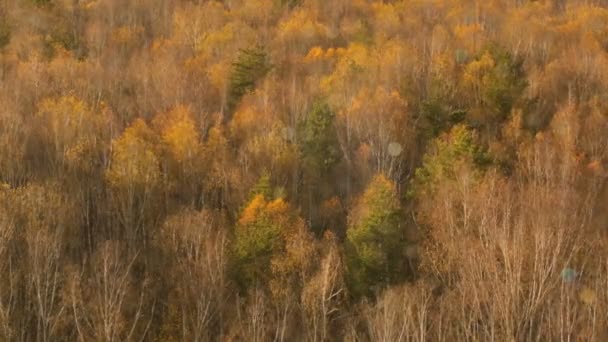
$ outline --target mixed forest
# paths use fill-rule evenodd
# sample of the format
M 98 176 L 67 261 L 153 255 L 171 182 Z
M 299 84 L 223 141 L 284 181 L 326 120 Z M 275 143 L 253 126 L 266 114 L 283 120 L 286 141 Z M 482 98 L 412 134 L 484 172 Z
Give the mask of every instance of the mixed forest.
M 608 341 L 608 0 L 0 0 L 0 341 Z

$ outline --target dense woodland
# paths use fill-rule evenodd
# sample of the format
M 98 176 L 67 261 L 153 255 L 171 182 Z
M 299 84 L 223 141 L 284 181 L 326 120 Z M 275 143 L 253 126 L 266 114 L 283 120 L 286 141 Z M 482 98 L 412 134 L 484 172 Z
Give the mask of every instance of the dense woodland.
M 0 341 L 608 341 L 608 0 L 222 0 L 0 0 Z

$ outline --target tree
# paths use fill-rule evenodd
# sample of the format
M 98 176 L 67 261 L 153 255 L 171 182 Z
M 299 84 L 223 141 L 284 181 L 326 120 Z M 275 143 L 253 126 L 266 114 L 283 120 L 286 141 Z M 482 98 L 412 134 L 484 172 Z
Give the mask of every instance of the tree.
M 271 70 L 271 65 L 268 59 L 267 53 L 262 46 L 255 46 L 257 47 L 240 50 L 232 67 L 232 71 L 230 77 L 228 95 L 228 112 L 232 113 L 237 106 L 242 96 L 254 90 L 257 81 L 264 77 Z
M 364 303 L 363 314 L 366 328 L 368 333 L 372 340 L 383 341 L 400 341 L 404 340 L 421 341 L 428 340 L 432 334 L 429 314 L 431 310 L 433 295 L 431 291 L 432 287 L 422 281 L 414 284 L 398 285 L 394 286 L 382 293 L 375 303 Z
M 244 168 L 243 172 L 245 176 L 249 175 L 254 176 L 267 173 L 272 179 L 274 183 L 283 186 L 290 184 L 295 185 L 299 166 L 298 146 L 293 141 L 295 138 L 295 130 L 277 123 L 273 125 L 270 131 L 266 130 L 255 135 L 242 144 L 238 151 L 239 162 Z
M 137 257 L 128 256 L 125 252 L 126 248 L 118 241 L 107 241 L 99 247 L 94 254 L 90 264 L 83 264 L 83 272 L 74 274 L 70 282 L 70 288 L 65 292 L 70 295 L 72 312 L 75 326 L 78 336 L 82 340 L 97 340 L 110 341 L 129 340 L 137 337 L 144 339 L 150 326 L 149 321 L 145 324 L 144 319 L 146 315 L 144 305 L 145 281 L 138 284 L 134 276 L 133 267 Z
M 491 160 L 485 151 L 477 142 L 477 136 L 474 131 L 462 124 L 458 124 L 451 129 L 448 133 L 444 133 L 433 141 L 432 145 L 423 158 L 422 166 L 415 171 L 415 176 L 412 182 L 412 186 L 409 192 L 410 195 L 419 197 L 432 196 L 437 189 L 439 184 L 444 180 L 453 180 L 461 168 L 470 166 L 474 169 L 476 168 L 481 169 L 489 164 Z
M 105 173 L 105 177 L 111 191 L 118 214 L 119 223 L 123 228 L 131 247 L 135 247 L 140 243 L 146 243 L 148 235 L 144 228 L 158 218 L 152 208 L 159 204 L 152 200 L 158 189 L 161 179 L 160 161 L 158 155 L 158 137 L 143 120 L 138 119 L 127 128 L 120 137 L 113 141 L 112 148 L 111 162 Z
M 62 295 L 62 291 L 66 278 L 63 272 L 64 262 L 66 255 L 66 244 L 69 231 L 78 225 L 73 215 L 74 206 L 56 184 L 30 184 L 13 192 L 13 201 L 17 204 L 13 214 L 20 230 L 24 245 L 23 275 L 26 283 L 22 284 L 27 300 L 22 305 L 26 312 L 35 323 L 35 328 L 28 334 L 30 339 L 42 341 L 53 340 L 62 334 L 62 325 L 65 321 L 67 301 Z
M 263 196 L 263 198 L 267 199 L 271 199 L 273 195 L 273 190 L 270 181 L 270 175 L 266 172 L 264 172 L 250 191 L 250 200 L 259 195 Z
M 282 232 L 290 222 L 289 207 L 283 199 L 269 200 L 260 194 L 253 197 L 243 211 L 235 228 L 235 238 L 232 250 L 234 257 L 234 261 L 240 284 L 244 288 L 267 284 L 271 277 L 270 267 L 272 257 L 282 248 Z
M 83 154 L 86 149 L 95 147 L 98 141 L 103 139 L 102 131 L 104 122 L 103 116 L 97 114 L 82 100 L 73 96 L 64 96 L 56 98 L 46 98 L 39 103 L 37 116 L 40 121 L 40 128 L 41 149 L 46 152 L 45 157 L 49 164 L 54 165 L 54 171 L 59 172 L 70 162 L 68 154 L 73 154 L 80 148 L 81 158 L 88 158 Z M 87 152 L 95 156 L 94 149 Z
M 302 121 L 300 136 L 300 145 L 304 168 L 308 176 L 312 178 L 319 178 L 327 174 L 339 161 L 341 156 L 335 129 L 335 115 L 326 103 L 322 102 L 316 102 L 307 117 Z
M 335 123 L 335 115 L 326 103 L 322 102 L 316 102 L 306 118 L 301 123 L 299 136 L 300 152 L 302 163 L 304 179 L 307 189 L 306 209 L 310 220 L 315 227 L 317 217 L 314 203 L 320 202 L 331 194 L 331 185 L 323 183 L 328 181 L 328 177 L 330 173 L 340 160 L 341 156 L 340 148 L 337 137 Z M 324 188 L 323 192 L 320 188 Z
M 383 175 L 377 175 L 370 183 L 364 193 L 350 213 L 346 248 L 349 284 L 353 294 L 357 296 L 373 294 L 377 290 L 402 278 L 404 270 L 403 266 L 405 235 L 404 237 L 405 228 L 395 184 Z
M 241 176 L 237 171 L 231 147 L 230 142 L 225 135 L 223 125 L 217 124 L 209 130 L 206 141 L 203 146 L 203 198 L 202 202 L 209 208 L 231 208 L 238 207 L 238 205 L 246 195 L 246 189 L 237 188 L 241 183 Z M 238 190 L 242 191 L 243 195 L 241 198 Z
M 336 331 L 336 329 L 332 329 L 338 320 L 343 306 L 347 296 L 346 286 L 344 276 L 344 263 L 339 244 L 335 235 L 330 232 L 326 232 L 322 245 L 322 254 L 318 271 L 308 280 L 302 292 L 302 298 L 301 298 L 308 335 L 311 340 L 317 340 L 321 341 L 328 340 L 332 336 L 331 331 Z
M 198 200 L 202 185 L 202 167 L 201 163 L 203 148 L 199 132 L 190 109 L 186 106 L 180 105 L 165 113 L 157 115 L 153 121 L 154 126 L 159 131 L 161 160 L 165 185 L 168 191 L 175 197 L 191 203 Z
M 509 115 L 513 106 L 522 93 L 527 84 L 523 72 L 522 65 L 522 61 L 512 57 L 509 53 L 494 49 L 493 51 L 487 50 L 478 58 L 468 64 L 465 68 L 463 75 L 464 87 L 474 95 L 473 102 L 473 106 L 482 107 L 480 108 L 484 113 L 481 115 L 489 115 L 488 119 L 487 117 L 473 118 L 473 121 L 480 121 L 483 123 L 491 124 L 502 123 Z
M 371 155 L 369 167 L 372 173 L 382 173 L 394 180 L 399 180 L 405 170 L 404 165 L 408 158 L 409 150 L 414 148 L 414 133 L 411 129 L 412 124 L 406 102 L 396 90 L 390 92 L 383 88 L 379 87 L 373 91 L 363 87 L 358 95 L 352 99 L 351 105 L 347 108 L 345 115 L 349 116 L 350 124 L 356 134 L 357 141 L 366 144 L 371 148 Z M 368 179 L 359 179 L 367 184 Z M 370 120 L 373 115 L 376 119 Z
M 111 186 L 118 187 L 132 187 L 144 190 L 149 189 L 157 184 L 160 178 L 160 168 L 156 150 L 157 144 L 157 136 L 142 119 L 138 119 L 131 124 L 123 133 L 120 137 L 113 142 L 112 160 L 109 168 L 106 173 L 107 179 Z
M 180 337 L 187 340 L 196 341 L 207 340 L 219 335 L 222 328 L 222 313 L 226 304 L 228 278 L 226 280 L 228 249 L 228 240 L 224 225 L 225 221 L 221 213 L 208 210 L 196 211 L 186 209 L 168 218 L 163 225 L 156 237 L 156 244 L 166 253 L 170 260 L 165 271 L 173 276 L 173 280 L 169 281 L 171 290 L 169 297 L 170 304 L 177 311 L 178 317 L 176 322 L 171 322 L 168 316 L 165 322 L 175 324 L 178 328 L 173 337 Z
M 276 304 L 281 304 L 288 308 L 299 298 L 303 285 L 312 274 L 313 268 L 317 262 L 317 253 L 315 241 L 304 221 L 299 217 L 294 217 L 288 226 L 285 227 L 281 233 L 282 244 L 279 252 L 275 254 L 271 260 L 272 279 L 270 282 L 270 288 L 272 297 Z
M 285 54 L 301 53 L 306 51 L 316 43 L 327 37 L 329 30 L 327 26 L 323 23 L 318 21 L 315 17 L 315 13 L 309 9 L 304 7 L 300 7 L 291 11 L 287 17 L 278 24 L 278 37 L 281 41 L 282 45 L 285 49 Z
M 298 325 L 297 306 L 303 286 L 310 277 L 317 262 L 317 252 L 314 238 L 303 221 L 290 207 L 284 199 L 266 199 L 261 193 L 254 196 L 243 211 L 235 229 L 235 238 L 232 246 L 234 271 L 242 290 L 250 289 L 250 299 L 256 300 L 255 296 L 251 299 L 251 290 L 256 297 L 258 291 L 269 294 L 271 316 L 274 322 L 275 334 L 284 338 Z
M 195 4 L 189 3 L 182 7 L 176 9 L 173 14 L 173 39 L 181 44 L 185 45 L 189 48 L 191 53 L 196 53 L 206 48 L 205 44 L 207 39 L 211 33 L 221 28 L 224 23 L 227 12 L 221 3 L 213 2 L 206 2 L 202 4 Z
M 270 289 L 273 299 L 280 303 L 290 302 L 294 295 L 299 293 L 301 285 L 309 274 L 316 254 L 314 240 L 303 220 L 297 216 L 283 198 L 274 199 L 265 197 L 263 193 L 255 194 L 242 212 L 235 230 L 235 238 L 232 249 L 239 282 L 244 288 L 259 287 Z M 264 176 L 260 181 L 264 184 Z M 264 188 L 263 185 L 255 188 Z

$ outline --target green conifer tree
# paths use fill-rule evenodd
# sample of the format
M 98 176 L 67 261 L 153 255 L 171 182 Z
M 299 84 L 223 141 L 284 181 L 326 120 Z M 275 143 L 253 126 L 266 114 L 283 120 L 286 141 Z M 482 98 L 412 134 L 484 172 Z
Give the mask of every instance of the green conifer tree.
M 404 271 L 403 264 L 404 228 L 397 191 L 394 183 L 382 175 L 377 175 L 371 182 L 357 205 L 350 214 L 346 248 L 350 287 L 354 295 L 370 295 L 379 287 L 393 282 L 403 277 Z
M 228 112 L 232 113 L 244 95 L 254 90 L 256 82 L 263 77 L 270 71 L 271 67 L 267 54 L 264 48 L 260 46 L 241 50 L 238 54 L 236 60 L 232 65 L 232 70 L 229 81 L 228 108 Z

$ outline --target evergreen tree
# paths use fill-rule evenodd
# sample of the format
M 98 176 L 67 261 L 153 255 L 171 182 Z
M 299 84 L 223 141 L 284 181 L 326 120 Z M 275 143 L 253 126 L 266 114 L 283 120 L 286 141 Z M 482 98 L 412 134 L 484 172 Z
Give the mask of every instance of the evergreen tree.
M 434 140 L 429 151 L 423 156 L 423 165 L 415 171 L 415 176 L 409 194 L 411 196 L 431 195 L 435 191 L 438 183 L 445 179 L 454 179 L 456 171 L 460 165 L 464 163 L 472 166 L 476 169 L 481 169 L 487 166 L 491 161 L 490 157 L 482 147 L 477 142 L 477 138 L 474 132 L 461 123 L 452 128 L 449 132 L 445 133 Z
M 300 150 L 303 167 L 304 182 L 307 189 L 306 195 L 306 199 L 303 204 L 312 228 L 318 232 L 324 227 L 319 227 L 317 208 L 317 204 L 322 202 L 333 195 L 334 183 L 329 182 L 329 173 L 340 160 L 340 149 L 338 142 L 335 126 L 335 115 L 326 103 L 322 102 L 316 102 L 311 111 L 302 123 L 300 129 Z
M 250 199 L 253 199 L 256 195 L 261 195 L 268 200 L 272 198 L 273 190 L 270 181 L 270 176 L 268 172 L 264 172 L 253 187 L 250 192 Z
M 524 75 L 522 61 L 514 58 L 508 53 L 495 49 L 487 51 L 475 60 L 468 64 L 465 68 L 463 77 L 466 91 L 474 95 L 474 101 L 473 106 L 481 110 L 484 114 L 484 118 L 478 118 L 475 120 L 483 120 L 482 123 L 488 123 L 493 124 L 500 123 L 507 119 L 515 102 L 521 95 L 527 84 Z
M 243 289 L 258 283 L 266 283 L 270 276 L 270 264 L 273 254 L 277 253 L 281 244 L 281 233 L 283 226 L 286 222 L 286 215 L 288 215 L 288 205 L 281 199 L 273 201 L 267 201 L 262 194 L 257 194 L 249 203 L 243 211 L 235 229 L 235 239 L 233 247 L 234 262 L 237 272 L 236 277 Z
M 376 287 L 389 284 L 401 278 L 403 274 L 403 267 L 404 227 L 401 215 L 401 211 L 395 184 L 382 175 L 377 175 L 371 182 L 359 202 L 350 215 L 346 249 L 348 260 L 348 271 L 351 290 L 354 295 L 369 295 L 373 293 Z
M 301 151 L 305 172 L 308 176 L 313 178 L 325 175 L 340 161 L 340 152 L 335 127 L 335 115 L 325 102 L 316 102 L 301 126 Z
M 271 67 L 266 51 L 262 46 L 241 50 L 232 66 L 232 70 L 229 81 L 228 107 L 228 111 L 232 113 L 243 96 L 255 89 L 255 83 L 266 75 L 270 71 Z

